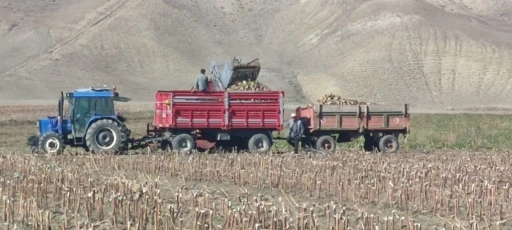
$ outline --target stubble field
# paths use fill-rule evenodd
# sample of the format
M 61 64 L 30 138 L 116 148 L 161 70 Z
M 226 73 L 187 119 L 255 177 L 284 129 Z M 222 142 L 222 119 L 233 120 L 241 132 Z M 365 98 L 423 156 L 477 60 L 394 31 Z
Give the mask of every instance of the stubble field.
M 263 67 L 259 80 L 266 85 L 286 92 L 286 103 L 307 104 L 326 92 L 336 92 L 345 97 L 385 103 L 403 102 L 439 110 L 454 109 L 511 109 L 509 103 L 512 73 L 512 1 L 459 0 L 313 1 L 265 1 L 75 0 L 7 0 L 0 3 L 0 98 L 17 104 L 24 100 L 49 100 L 56 97 L 55 91 L 68 90 L 78 85 L 117 85 L 125 96 L 139 100 L 152 101 L 155 89 L 188 89 L 199 69 L 208 67 L 211 60 L 223 62 L 233 55 L 248 60 L 259 57 Z M 287 154 L 289 146 L 281 140 L 275 144 L 274 152 L 262 155 L 217 153 L 184 155 L 152 149 L 142 149 L 118 156 L 90 155 L 69 147 L 63 155 L 32 155 L 26 145 L 26 138 L 36 133 L 36 118 L 56 112 L 56 106 L 0 106 L 0 229 L 353 229 L 512 229 L 512 193 L 510 189 L 512 169 L 508 151 L 512 148 L 512 120 L 509 115 L 437 115 L 413 114 L 411 136 L 402 142 L 400 153 L 387 155 L 362 153 L 363 140 L 341 145 L 336 153 L 331 155 Z M 151 121 L 150 107 L 141 105 L 137 111 L 127 107 L 128 126 L 136 138 L 144 135 L 146 124 Z
M 118 229 L 358 229 L 511 229 L 512 193 L 510 189 L 512 165 L 509 159 L 511 119 L 505 115 L 413 115 L 412 133 L 398 154 L 387 155 L 361 152 L 362 142 L 358 141 L 340 146 L 339 151 L 332 155 L 314 154 L 228 154 L 218 153 L 185 155 L 157 150 L 143 149 L 120 156 L 92 155 L 84 153 L 79 149 L 68 149 L 64 155 L 32 155 L 24 145 L 26 138 L 36 132 L 35 119 L 37 113 L 24 109 L 22 114 L 10 114 L 11 118 L 0 121 L 1 174 L 0 191 L 3 201 L 0 210 L 4 224 L 3 229 L 44 229 Z M 151 121 L 151 112 L 127 112 L 128 125 L 136 136 L 144 135 L 146 123 Z M 276 148 L 287 148 L 286 144 L 278 142 Z

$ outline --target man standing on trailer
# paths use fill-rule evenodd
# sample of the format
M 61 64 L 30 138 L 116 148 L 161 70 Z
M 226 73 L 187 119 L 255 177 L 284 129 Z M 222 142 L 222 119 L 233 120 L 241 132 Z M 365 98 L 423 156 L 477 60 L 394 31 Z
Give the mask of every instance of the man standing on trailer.
M 291 118 L 287 123 L 285 127 L 289 127 L 289 134 L 287 140 L 288 143 L 294 147 L 294 153 L 297 154 L 298 152 L 298 146 L 301 138 L 303 134 L 304 130 L 302 123 L 298 118 L 295 113 L 291 113 Z
M 196 78 L 195 86 L 194 86 L 192 90 L 193 92 L 195 91 L 206 92 L 208 89 L 208 85 L 209 85 L 208 81 L 208 77 L 205 74 L 205 69 L 201 69 L 200 71 L 201 75 L 200 73 Z

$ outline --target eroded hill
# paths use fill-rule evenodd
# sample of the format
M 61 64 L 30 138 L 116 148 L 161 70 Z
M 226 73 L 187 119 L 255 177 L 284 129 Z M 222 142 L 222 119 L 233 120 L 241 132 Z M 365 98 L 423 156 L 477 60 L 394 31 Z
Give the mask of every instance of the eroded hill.
M 326 93 L 336 93 L 346 97 L 383 103 L 402 102 L 417 104 L 440 104 L 452 107 L 465 106 L 504 106 L 511 95 L 512 61 L 512 5 L 511 1 L 485 0 L 404 0 L 276 1 L 254 0 L 249 1 L 211 0 L 185 1 L 157 0 L 73 0 L 61 1 L 9 0 L 0 2 L 0 75 L 3 81 L 0 85 L 0 97 L 5 100 L 55 99 L 59 90 L 68 90 L 93 84 L 115 85 L 126 95 L 138 101 L 151 101 L 156 89 L 190 89 L 200 68 L 208 68 L 211 59 L 221 62 L 236 56 L 247 61 L 259 56 L 262 66 L 261 81 L 273 89 L 285 90 L 290 103 L 304 103 Z

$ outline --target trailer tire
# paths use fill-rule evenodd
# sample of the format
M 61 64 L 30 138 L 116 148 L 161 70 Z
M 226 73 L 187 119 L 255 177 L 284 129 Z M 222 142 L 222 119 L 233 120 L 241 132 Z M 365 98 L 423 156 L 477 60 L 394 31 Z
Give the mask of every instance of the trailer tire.
M 38 150 L 48 154 L 59 154 L 63 152 L 64 150 L 64 142 L 62 138 L 59 134 L 51 132 L 52 133 L 47 133 L 41 136 L 38 143 Z
M 272 144 L 270 140 L 267 135 L 259 133 L 260 134 L 256 134 L 251 137 L 248 142 L 248 148 L 250 152 L 255 152 L 262 153 L 266 152 L 270 150 Z
M 123 140 L 122 129 L 116 122 L 111 120 L 103 119 L 95 122 L 90 126 L 86 134 L 86 144 L 89 150 L 94 153 L 98 153 L 102 151 L 108 152 L 112 152 L 117 154 L 123 150 Z
M 191 151 L 196 148 L 194 138 L 189 134 L 179 134 L 172 139 L 172 148 L 174 151 L 183 152 L 187 152 Z
M 393 135 L 386 135 L 381 138 L 380 139 L 379 144 L 379 148 L 381 152 L 385 153 L 389 153 L 398 151 L 399 147 L 399 142 L 397 137 Z
M 325 150 L 329 152 L 334 152 L 336 148 L 336 142 L 334 138 L 330 135 L 325 135 L 320 137 L 319 137 L 316 142 L 316 146 L 315 146 L 317 150 Z M 326 143 L 329 147 L 327 149 L 324 147 Z

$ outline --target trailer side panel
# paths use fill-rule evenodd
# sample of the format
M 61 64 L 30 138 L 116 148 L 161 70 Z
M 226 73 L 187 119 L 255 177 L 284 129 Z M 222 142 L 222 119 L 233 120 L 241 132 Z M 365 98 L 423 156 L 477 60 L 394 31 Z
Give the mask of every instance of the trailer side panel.
M 302 118 L 306 118 L 308 127 L 312 131 L 318 130 L 331 131 L 365 131 L 404 131 L 408 129 L 409 125 L 409 115 L 407 105 L 400 106 L 392 105 L 388 106 L 382 105 L 377 106 L 359 105 L 317 105 L 304 108 L 298 107 L 296 113 Z
M 219 129 L 223 130 L 238 129 L 254 129 L 281 130 L 283 126 L 282 103 L 284 92 L 280 91 L 265 91 L 253 92 L 249 91 L 235 92 L 228 91 L 224 92 L 219 91 L 207 93 L 178 90 L 176 91 L 159 91 L 156 93 L 155 108 L 153 126 L 160 128 L 179 129 Z

